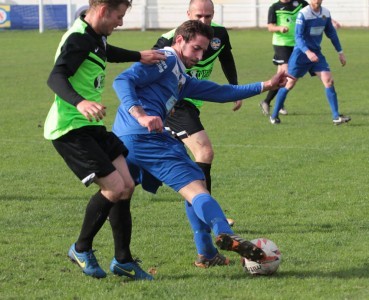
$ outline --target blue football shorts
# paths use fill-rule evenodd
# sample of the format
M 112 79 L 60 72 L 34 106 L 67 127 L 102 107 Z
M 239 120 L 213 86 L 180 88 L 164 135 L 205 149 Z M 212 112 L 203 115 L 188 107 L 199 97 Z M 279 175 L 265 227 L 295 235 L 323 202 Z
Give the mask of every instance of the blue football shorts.
M 306 54 L 295 48 L 290 57 L 288 64 L 288 73 L 293 76 L 297 78 L 302 78 L 308 71 L 311 76 L 315 76 L 317 72 L 321 72 L 325 71 L 330 72 L 329 66 L 323 54 L 321 53 L 317 54 L 319 61 L 317 62 L 311 62 L 306 55 Z
M 183 144 L 178 140 L 172 137 L 166 132 L 162 133 L 142 134 L 120 136 L 120 138 L 128 149 L 128 155 L 126 159 L 131 175 L 136 184 L 141 184 L 143 189 L 152 193 L 156 193 L 157 189 L 164 183 L 173 189 L 178 192 L 183 187 L 196 180 L 205 180 L 203 172 L 189 156 Z

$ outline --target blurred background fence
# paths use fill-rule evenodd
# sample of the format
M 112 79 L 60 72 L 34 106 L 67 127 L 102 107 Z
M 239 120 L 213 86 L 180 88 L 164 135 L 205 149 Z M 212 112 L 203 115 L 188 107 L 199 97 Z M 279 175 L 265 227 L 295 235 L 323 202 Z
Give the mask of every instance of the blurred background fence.
M 88 1 L 84 0 L 0 0 L 0 28 L 15 29 L 35 29 L 39 28 L 41 32 L 45 29 L 66 29 L 71 25 L 76 15 L 80 9 L 87 6 Z M 189 1 L 171 0 L 133 0 L 133 6 L 124 19 L 123 29 L 137 29 L 141 30 L 154 29 L 166 29 L 175 27 L 187 19 L 186 13 Z M 271 0 L 213 0 L 215 5 L 215 14 L 214 21 L 229 28 L 252 28 L 265 27 L 267 23 L 268 8 L 275 1 Z M 343 27 L 369 27 L 369 0 L 356 0 L 352 1 L 342 0 L 324 0 L 323 5 L 331 11 L 333 18 L 340 22 Z

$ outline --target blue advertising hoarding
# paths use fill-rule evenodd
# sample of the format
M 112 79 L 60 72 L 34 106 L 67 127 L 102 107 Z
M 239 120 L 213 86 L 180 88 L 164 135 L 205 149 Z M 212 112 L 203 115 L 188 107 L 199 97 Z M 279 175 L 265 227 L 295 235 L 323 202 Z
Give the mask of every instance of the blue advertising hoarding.
M 39 5 L 0 5 L 0 28 L 15 29 L 22 30 L 29 29 L 39 29 Z M 46 29 L 67 29 L 67 5 L 44 5 L 44 25 Z

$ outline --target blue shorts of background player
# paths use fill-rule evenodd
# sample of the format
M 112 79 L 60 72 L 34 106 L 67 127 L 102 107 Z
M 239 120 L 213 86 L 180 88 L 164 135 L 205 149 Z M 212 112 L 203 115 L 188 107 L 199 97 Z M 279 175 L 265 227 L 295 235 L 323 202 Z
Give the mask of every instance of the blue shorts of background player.
M 289 78 L 286 86 L 278 90 L 275 106 L 269 121 L 273 124 L 279 124 L 280 120 L 278 116 L 279 109 L 283 106 L 288 93 L 294 86 L 298 78 L 303 77 L 307 72 L 317 75 L 321 80 L 325 88 L 326 97 L 330 106 L 334 125 L 338 125 L 351 121 L 350 117 L 344 116 L 339 114 L 337 95 L 335 90 L 334 81 L 327 62 L 321 52 L 321 46 L 323 34 L 329 39 L 337 52 L 339 60 L 342 66 L 346 66 L 346 59 L 336 31 L 332 23 L 331 15 L 329 10 L 321 6 L 323 0 L 311 1 L 309 5 L 300 10 L 296 19 L 295 36 L 295 46 L 288 63 L 289 74 L 297 78 Z
M 318 58 L 318 62 L 312 62 L 308 59 L 306 55 L 300 51 L 294 51 L 291 55 L 289 62 L 288 69 L 288 73 L 296 78 L 302 78 L 308 71 L 311 76 L 316 76 L 316 72 L 330 72 L 330 69 L 325 57 L 321 52 L 317 54 Z

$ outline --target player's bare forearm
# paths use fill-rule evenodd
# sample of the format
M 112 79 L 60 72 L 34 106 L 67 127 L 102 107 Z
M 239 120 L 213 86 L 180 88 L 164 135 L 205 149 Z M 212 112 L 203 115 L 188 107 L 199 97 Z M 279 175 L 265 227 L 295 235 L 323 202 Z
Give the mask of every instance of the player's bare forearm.
M 143 117 L 147 115 L 143 108 L 140 106 L 132 106 L 129 110 L 129 112 L 136 120 L 141 117 Z
M 287 33 L 289 30 L 290 29 L 286 26 L 279 26 L 273 23 L 269 23 L 268 26 L 268 31 L 271 32 L 276 32 Z
M 163 123 L 160 117 L 156 116 L 151 116 L 147 115 L 143 108 L 140 106 L 132 106 L 129 110 L 130 114 L 137 120 L 140 125 L 147 128 L 149 132 L 162 132 L 163 130 Z

